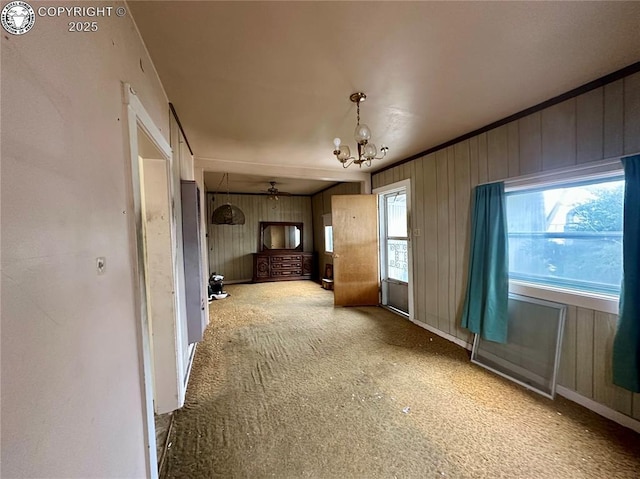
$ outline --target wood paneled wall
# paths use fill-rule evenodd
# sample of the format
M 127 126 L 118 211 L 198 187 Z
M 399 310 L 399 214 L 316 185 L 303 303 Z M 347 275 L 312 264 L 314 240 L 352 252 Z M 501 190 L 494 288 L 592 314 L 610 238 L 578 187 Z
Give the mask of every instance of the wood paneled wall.
M 421 235 L 413 238 L 414 287 L 415 319 L 469 343 L 472 336 L 459 325 L 467 279 L 471 194 L 477 184 L 578 165 L 607 158 L 640 152 L 640 72 L 423 157 L 374 175 L 372 179 L 373 189 L 404 179 L 411 179 L 412 203 L 411 228 L 420 230 Z M 617 319 L 614 315 L 570 305 L 565 328 L 559 384 L 583 396 L 629 416 L 640 419 L 640 396 L 613 385 L 611 377 L 611 354 Z
M 229 195 L 229 201 L 243 211 L 246 221 L 244 225 L 214 225 L 210 223 L 211 215 L 214 209 L 227 201 L 225 194 L 216 195 L 216 202 L 211 202 L 211 195 L 208 195 L 207 204 L 209 264 L 209 273 L 216 272 L 225 275 L 225 282 L 251 281 L 253 272 L 252 253 L 258 252 L 259 232 L 259 222 L 266 221 L 303 222 L 303 239 L 304 251 L 314 251 L 314 231 L 312 218 L 311 197 L 307 196 L 300 196 L 280 197 L 274 209 L 274 202 L 262 195 L 249 195 L 233 194 Z
M 324 253 L 324 232 L 323 215 L 331 213 L 331 197 L 334 195 L 349 195 L 360 194 L 361 190 L 361 183 L 342 183 L 331 188 L 312 196 L 313 223 L 315 251 L 318 259 L 318 269 L 319 279 L 324 273 L 325 267 L 327 263 L 332 263 L 332 257 Z

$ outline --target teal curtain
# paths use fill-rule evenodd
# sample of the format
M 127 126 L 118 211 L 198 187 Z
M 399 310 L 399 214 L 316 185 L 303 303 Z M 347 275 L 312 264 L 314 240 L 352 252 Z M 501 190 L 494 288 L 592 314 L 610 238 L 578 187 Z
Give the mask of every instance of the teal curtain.
M 488 340 L 503 343 L 507 342 L 508 298 L 508 263 L 506 214 L 504 184 L 500 182 L 476 186 L 472 218 L 471 242 L 467 291 L 462 317 L 462 326 Z
M 625 181 L 623 237 L 623 278 L 620 299 L 618 325 L 613 347 L 613 380 L 614 384 L 635 392 L 640 392 L 640 154 L 622 159 L 625 173 Z

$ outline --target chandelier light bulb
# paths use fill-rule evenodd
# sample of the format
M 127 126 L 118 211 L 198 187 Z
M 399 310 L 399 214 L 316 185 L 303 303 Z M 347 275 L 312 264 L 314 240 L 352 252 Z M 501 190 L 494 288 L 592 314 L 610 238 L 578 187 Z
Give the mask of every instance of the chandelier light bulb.
M 339 153 L 337 156 L 339 160 L 345 160 L 349 158 L 350 156 L 350 148 L 346 145 L 342 145 L 341 144 Z
M 340 150 L 341 140 L 340 138 L 334 138 L 333 143 L 335 148 L 333 149 L 337 151 Z
M 369 128 L 366 124 L 357 124 L 354 134 L 355 141 L 361 144 L 365 143 L 369 141 L 371 137 L 371 132 Z
M 368 143 L 364 146 L 363 153 L 364 157 L 368 159 L 369 160 L 374 159 L 377 154 L 377 149 L 374 143 Z

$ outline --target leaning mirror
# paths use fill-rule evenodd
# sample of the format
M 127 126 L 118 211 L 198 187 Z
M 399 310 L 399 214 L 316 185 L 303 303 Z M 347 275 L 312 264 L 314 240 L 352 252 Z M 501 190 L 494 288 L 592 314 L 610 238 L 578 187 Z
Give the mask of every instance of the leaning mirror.
M 302 223 L 272 222 L 260 222 L 260 251 L 279 250 L 294 250 L 302 251 L 303 246 Z

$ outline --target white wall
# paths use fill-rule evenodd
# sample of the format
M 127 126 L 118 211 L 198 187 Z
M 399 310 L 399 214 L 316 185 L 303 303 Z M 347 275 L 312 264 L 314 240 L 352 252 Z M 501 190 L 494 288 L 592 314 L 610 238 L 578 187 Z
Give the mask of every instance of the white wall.
M 2 477 L 102 477 L 142 477 L 146 475 L 143 420 L 143 394 L 140 374 L 134 288 L 132 245 L 136 243 L 129 228 L 130 174 L 125 137 L 121 82 L 128 81 L 163 134 L 168 138 L 169 123 L 167 99 L 129 15 L 99 19 L 99 32 L 68 34 L 67 19 L 38 18 L 32 31 L 20 37 L 2 33 L 1 85 L 2 117 L 1 211 L 2 253 Z M 106 257 L 106 274 L 97 275 L 96 257 Z

